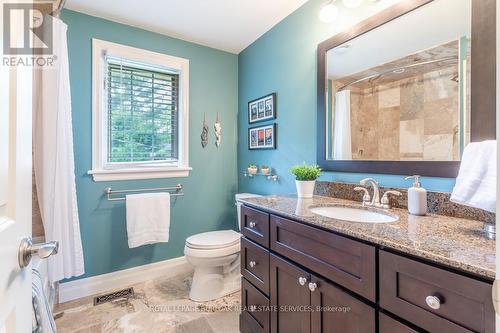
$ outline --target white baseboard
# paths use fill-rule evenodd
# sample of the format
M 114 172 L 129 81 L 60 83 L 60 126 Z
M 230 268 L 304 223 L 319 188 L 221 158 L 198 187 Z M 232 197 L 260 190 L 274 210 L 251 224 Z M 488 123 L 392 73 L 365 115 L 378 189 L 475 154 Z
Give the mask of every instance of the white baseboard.
M 191 272 L 193 269 L 184 256 L 163 261 L 114 272 L 68 282 L 59 284 L 59 302 L 62 303 L 80 298 L 111 291 L 127 287 L 131 285 L 158 278 L 165 278 L 172 277 L 176 275 Z

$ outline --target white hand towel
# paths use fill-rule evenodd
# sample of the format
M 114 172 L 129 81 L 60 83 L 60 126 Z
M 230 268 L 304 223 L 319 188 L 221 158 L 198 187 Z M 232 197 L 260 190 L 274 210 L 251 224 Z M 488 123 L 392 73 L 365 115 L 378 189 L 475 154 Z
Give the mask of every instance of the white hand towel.
M 134 248 L 143 245 L 161 242 L 168 242 L 169 238 L 170 216 L 170 193 L 145 193 L 145 194 L 126 195 L 126 213 L 128 242 L 129 248 Z
M 461 164 L 459 174 L 456 180 L 456 184 L 451 195 L 451 201 L 468 206 L 482 209 L 491 212 L 496 212 L 496 154 L 496 140 L 483 141 L 485 142 L 470 143 L 464 150 Z

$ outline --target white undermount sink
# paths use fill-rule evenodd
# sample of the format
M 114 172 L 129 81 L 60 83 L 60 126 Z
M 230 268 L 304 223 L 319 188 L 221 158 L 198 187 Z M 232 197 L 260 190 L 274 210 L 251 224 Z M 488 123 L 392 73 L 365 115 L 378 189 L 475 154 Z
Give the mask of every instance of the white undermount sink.
M 396 216 L 387 213 L 379 212 L 362 208 L 358 208 L 341 206 L 326 206 L 324 207 L 320 207 L 310 208 L 310 211 L 314 214 L 319 215 L 330 218 L 335 219 L 352 222 L 369 223 L 387 223 L 396 222 L 399 218 Z

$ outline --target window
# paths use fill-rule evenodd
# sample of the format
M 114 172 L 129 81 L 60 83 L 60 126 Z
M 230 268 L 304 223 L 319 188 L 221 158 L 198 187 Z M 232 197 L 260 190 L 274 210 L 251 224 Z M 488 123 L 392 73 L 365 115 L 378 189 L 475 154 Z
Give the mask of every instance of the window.
M 188 60 L 94 39 L 93 44 L 93 168 L 90 172 L 96 181 L 178 177 L 185 177 L 189 175 L 188 154 Z

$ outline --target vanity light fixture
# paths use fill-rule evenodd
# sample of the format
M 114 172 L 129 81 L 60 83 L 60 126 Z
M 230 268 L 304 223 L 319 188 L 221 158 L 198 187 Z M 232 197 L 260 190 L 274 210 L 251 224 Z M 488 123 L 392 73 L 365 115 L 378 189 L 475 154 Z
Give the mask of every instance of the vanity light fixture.
M 363 0 L 343 0 L 343 3 L 346 8 L 350 8 L 350 9 L 359 7 L 363 2 Z
M 331 0 L 327 3 L 320 9 L 319 14 L 319 18 L 322 22 L 326 23 L 330 23 L 334 21 L 337 18 L 338 14 L 338 9 L 336 5 L 335 7 L 334 0 Z

